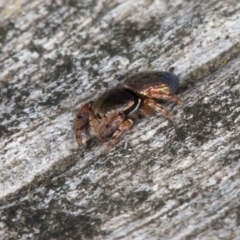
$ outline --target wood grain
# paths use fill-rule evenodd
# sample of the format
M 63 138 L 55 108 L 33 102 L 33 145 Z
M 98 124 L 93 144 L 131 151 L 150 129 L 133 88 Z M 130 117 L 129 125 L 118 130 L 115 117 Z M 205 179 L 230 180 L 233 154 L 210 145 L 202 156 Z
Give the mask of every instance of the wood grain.
M 239 239 L 240 233 L 240 120 L 239 113 L 240 73 L 239 69 L 240 61 L 240 1 L 206 1 L 160 0 L 150 1 L 146 0 L 54 1 L 16 1 L 0 4 L 0 204 L 0 239 Z M 78 147 L 74 138 L 73 123 L 77 109 L 83 104 L 122 81 L 127 74 L 145 70 L 166 70 L 170 69 L 181 78 L 181 84 L 178 96 L 184 101 L 184 107 L 168 102 L 164 106 L 175 114 L 175 121 L 169 121 L 160 114 L 154 114 L 142 119 L 109 154 L 102 154 L 103 148 L 94 140 L 86 147 Z

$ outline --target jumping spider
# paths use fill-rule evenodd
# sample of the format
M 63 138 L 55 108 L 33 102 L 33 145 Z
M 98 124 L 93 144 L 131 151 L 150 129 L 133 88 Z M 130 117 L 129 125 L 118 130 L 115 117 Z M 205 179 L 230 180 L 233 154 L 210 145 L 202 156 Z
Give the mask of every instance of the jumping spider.
M 171 120 L 174 116 L 160 104 L 160 100 L 170 100 L 182 105 L 183 103 L 175 94 L 179 87 L 179 78 L 172 73 L 168 72 L 152 71 L 154 72 L 140 72 L 127 77 L 124 82 L 120 85 L 105 92 L 94 101 L 89 102 L 83 105 L 78 111 L 75 123 L 75 134 L 78 144 L 84 143 L 94 136 L 98 138 L 99 142 L 103 143 L 108 141 L 107 150 L 108 151 L 117 144 L 126 131 L 132 128 L 136 120 L 141 116 L 149 114 L 153 111 L 161 112 Z

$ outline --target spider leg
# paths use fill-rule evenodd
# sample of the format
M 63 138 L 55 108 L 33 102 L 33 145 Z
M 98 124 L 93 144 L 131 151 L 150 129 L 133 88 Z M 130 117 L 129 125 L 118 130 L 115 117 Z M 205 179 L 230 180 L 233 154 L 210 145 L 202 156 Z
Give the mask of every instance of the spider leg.
M 166 87 L 166 89 L 162 87 L 161 89 L 154 89 L 154 88 L 149 90 L 148 94 L 150 98 L 154 98 L 160 100 L 170 100 L 179 104 L 179 105 L 183 105 L 183 101 L 174 94 L 170 93 L 168 89 Z
M 164 108 L 161 104 L 156 101 L 152 99 L 145 99 L 142 107 L 143 111 L 146 112 L 146 113 L 151 111 L 152 110 L 163 113 L 166 117 L 172 120 L 174 117 L 174 115 Z
M 108 144 L 107 149 L 108 152 L 117 144 L 125 132 L 129 130 L 133 127 L 134 121 L 134 120 L 129 118 L 129 119 L 124 120 L 120 125 L 111 138 Z
M 80 145 L 80 144 L 84 143 L 92 137 L 92 135 L 90 132 L 89 115 L 92 102 L 91 102 L 84 104 L 78 111 L 76 117 L 76 119 L 74 123 L 75 136 L 78 144 Z

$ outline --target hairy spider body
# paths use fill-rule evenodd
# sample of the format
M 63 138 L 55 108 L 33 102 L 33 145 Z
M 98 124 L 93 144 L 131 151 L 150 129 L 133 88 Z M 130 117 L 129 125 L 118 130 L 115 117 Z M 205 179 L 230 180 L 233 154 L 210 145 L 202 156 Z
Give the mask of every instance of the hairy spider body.
M 107 150 L 109 150 L 117 144 L 126 131 L 132 128 L 139 116 L 149 114 L 153 111 L 161 112 L 171 120 L 174 116 L 160 104 L 160 100 L 170 100 L 180 104 L 184 103 L 175 95 L 179 87 L 179 78 L 175 75 L 169 72 L 163 72 L 155 71 L 153 72 L 142 72 L 134 74 L 126 78 L 123 84 L 107 91 L 101 95 L 94 101 L 85 104 L 79 109 L 75 123 L 75 133 L 78 144 L 82 144 L 94 136 L 96 136 L 101 143 L 108 142 Z

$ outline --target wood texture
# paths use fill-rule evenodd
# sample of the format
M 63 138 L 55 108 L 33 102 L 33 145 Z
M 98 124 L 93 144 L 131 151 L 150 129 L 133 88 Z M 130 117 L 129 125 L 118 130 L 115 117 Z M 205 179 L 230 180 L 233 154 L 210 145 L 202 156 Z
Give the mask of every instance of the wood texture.
M 239 1 L 206 1 L 160 0 L 150 1 L 146 0 L 66 1 L 25 1 L 3 1 L 0 7 L 0 186 L 0 239 L 240 239 L 240 104 L 239 100 L 240 88 L 240 5 Z M 174 122 L 157 113 L 142 119 L 109 154 L 103 154 L 103 148 L 94 140 L 86 147 L 78 147 L 74 138 L 73 123 L 77 109 L 83 104 L 122 81 L 126 74 L 146 70 L 165 70 L 172 69 L 181 79 L 179 97 L 184 100 L 184 107 L 167 102 L 164 106 L 175 114 Z

